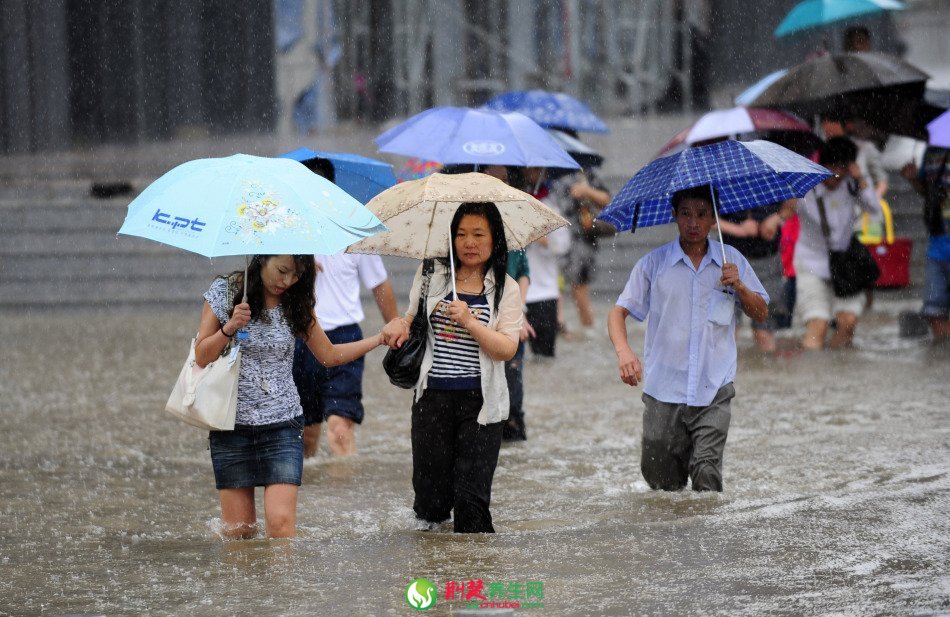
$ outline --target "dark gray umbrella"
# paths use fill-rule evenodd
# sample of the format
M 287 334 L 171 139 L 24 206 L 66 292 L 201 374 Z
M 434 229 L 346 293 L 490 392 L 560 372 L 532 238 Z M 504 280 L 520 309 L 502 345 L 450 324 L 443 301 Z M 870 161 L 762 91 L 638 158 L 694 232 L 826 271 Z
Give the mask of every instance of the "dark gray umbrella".
M 833 113 L 862 119 L 869 125 L 886 132 L 926 139 L 926 124 L 941 111 L 925 102 L 924 93 L 928 74 L 899 58 L 869 51 L 826 55 L 797 65 L 755 97 L 749 106 L 785 108 L 806 117 L 816 114 Z

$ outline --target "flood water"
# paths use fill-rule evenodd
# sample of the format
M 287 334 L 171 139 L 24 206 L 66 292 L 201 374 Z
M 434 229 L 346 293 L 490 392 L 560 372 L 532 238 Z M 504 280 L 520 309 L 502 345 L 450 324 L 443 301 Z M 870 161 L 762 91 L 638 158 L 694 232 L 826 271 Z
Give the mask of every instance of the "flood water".
M 389 385 L 380 367 L 381 349 L 369 356 L 365 386 L 367 418 L 358 434 L 359 455 L 336 461 L 324 453 L 305 465 L 295 541 L 222 541 L 217 535 L 218 503 L 205 435 L 168 417 L 162 409 L 198 323 L 198 305 L 193 312 L 7 315 L 1 320 L 0 417 L 0 615 L 61 615 L 66 613 L 212 615 L 410 615 L 403 589 L 416 576 L 431 579 L 441 594 L 432 615 L 446 615 L 466 604 L 443 599 L 446 582 L 543 583 L 543 608 L 521 609 L 518 615 L 797 615 L 950 614 L 950 347 L 898 338 L 896 314 L 877 313 L 859 325 L 856 350 L 769 358 L 753 352 L 747 329 L 740 340 L 740 368 L 725 463 L 726 490 L 722 495 L 650 492 L 639 475 L 640 391 L 620 384 L 607 335 L 591 341 L 561 341 L 554 363 L 527 362 L 526 375 L 527 442 L 503 446 L 491 506 L 499 533 L 489 537 L 413 531 L 408 394 Z M 634 347 L 642 350 L 642 330 L 635 330 Z

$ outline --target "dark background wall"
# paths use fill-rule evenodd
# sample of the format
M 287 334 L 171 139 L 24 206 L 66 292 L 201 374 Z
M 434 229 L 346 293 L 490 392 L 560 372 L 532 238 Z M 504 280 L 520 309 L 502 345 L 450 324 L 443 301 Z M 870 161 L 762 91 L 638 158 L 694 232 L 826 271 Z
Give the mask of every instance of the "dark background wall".
M 771 72 L 797 64 L 823 45 L 831 52 L 842 52 L 842 40 L 846 27 L 853 25 L 865 25 L 872 33 L 872 43 L 875 50 L 900 55 L 904 46 L 895 28 L 892 17 L 886 13 L 843 22 L 834 26 L 809 31 L 777 39 L 773 38 L 773 32 L 783 18 L 800 0 L 711 0 L 710 34 L 709 39 L 710 81 L 713 88 L 735 85 L 748 85 Z
M 277 71 L 272 0 L 0 0 L 0 153 L 30 152 L 113 142 L 127 142 L 275 130 Z M 590 53 L 588 72 L 563 70 L 565 0 L 533 0 L 531 15 L 538 32 L 514 31 L 506 16 L 515 5 L 502 0 L 438 0 L 442 23 L 432 23 L 432 38 L 411 53 L 427 57 L 424 79 L 415 86 L 424 104 L 478 104 L 494 92 L 510 87 L 508 46 L 531 37 L 537 85 L 560 90 L 579 78 L 582 95 L 601 113 L 621 112 L 611 92 L 619 67 L 605 65 L 609 56 L 619 65 L 629 60 L 620 52 L 597 54 L 617 41 L 609 23 L 590 20 L 594 8 L 602 18 L 611 2 L 601 0 L 581 4 L 574 27 L 587 23 L 580 43 Z M 672 73 L 688 69 L 694 111 L 708 108 L 713 91 L 735 92 L 776 69 L 795 65 L 821 46 L 838 52 L 847 23 L 777 40 L 771 34 L 781 19 L 799 0 L 702 0 L 703 23 L 689 26 L 690 45 L 681 45 L 682 32 L 672 27 L 668 34 L 676 61 L 655 77 L 663 94 L 647 93 L 643 85 L 626 85 L 654 101 L 653 110 L 676 111 L 684 106 L 683 84 Z M 407 93 L 399 90 L 395 18 L 408 4 L 402 0 L 334 0 L 340 39 L 358 41 L 335 70 L 338 117 L 380 121 L 410 112 Z M 852 21 L 870 26 L 875 49 L 899 54 L 903 47 L 890 15 Z M 352 90 L 356 71 L 367 77 L 369 103 L 360 112 Z M 622 113 L 642 113 L 650 102 L 642 99 L 638 107 L 624 105 Z M 684 13 L 685 0 L 669 0 L 674 14 Z M 621 14 L 637 4 L 622 2 L 616 5 Z M 435 59 L 457 68 L 436 70 Z M 404 23 L 402 36 L 418 26 Z
M 188 131 L 212 134 L 272 129 L 276 117 L 273 29 L 270 2 L 246 0 L 2 0 L 0 10 L 0 152 L 15 153 L 96 143 L 165 138 Z

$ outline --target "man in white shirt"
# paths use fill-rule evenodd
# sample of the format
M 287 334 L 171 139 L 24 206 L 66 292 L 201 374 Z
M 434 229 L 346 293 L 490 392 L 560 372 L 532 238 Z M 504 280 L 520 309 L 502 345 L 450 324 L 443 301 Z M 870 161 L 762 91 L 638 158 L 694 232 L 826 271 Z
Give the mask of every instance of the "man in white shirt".
M 329 449 L 333 455 L 355 455 L 355 425 L 362 422 L 364 411 L 362 403 L 362 379 L 364 362 L 362 358 L 348 364 L 331 368 L 324 367 L 317 361 L 303 342 L 298 339 L 296 343 L 293 372 L 305 419 L 304 439 L 304 457 L 314 456 L 318 447 L 322 421 L 327 420 Z M 372 290 L 378 307 L 385 323 L 399 316 L 394 292 L 380 256 L 341 253 L 336 255 L 320 257 L 317 261 L 317 273 L 315 285 L 316 315 L 321 327 L 334 344 L 350 342 L 363 338 L 359 324 L 364 318 L 360 294 L 360 283 Z M 301 162 L 314 173 L 335 182 L 335 169 L 329 159 L 315 158 Z
M 737 303 L 748 317 L 759 322 L 768 318 L 768 295 L 746 259 L 736 249 L 707 238 L 715 221 L 709 185 L 676 192 L 672 200 L 674 218 L 679 230 L 679 238 L 648 253 L 637 262 L 624 289 L 608 317 L 608 331 L 617 355 L 621 380 L 633 387 L 643 382 L 643 426 L 641 472 L 652 489 L 682 490 L 690 479 L 694 491 L 722 491 L 722 459 L 729 426 L 737 362 L 735 332 Z M 628 344 L 625 321 L 628 316 L 647 323 L 645 342 L 645 368 Z
M 829 343 L 832 348 L 851 346 L 858 318 L 864 307 L 864 296 L 860 293 L 847 297 L 835 297 L 832 287 L 828 250 L 843 251 L 848 247 L 860 211 L 881 216 L 880 202 L 874 189 L 864 177 L 856 163 L 857 148 L 848 137 L 836 137 L 828 140 L 819 153 L 819 163 L 837 175 L 825 180 L 806 195 L 796 206 L 801 226 L 794 254 L 796 277 L 796 309 L 807 327 L 802 343 L 805 350 L 819 350 L 824 347 L 830 321 L 835 317 L 837 328 Z M 819 204 L 823 207 L 829 230 L 828 238 L 823 234 Z
M 555 346 L 558 329 L 558 302 L 560 295 L 559 281 L 560 271 L 560 260 L 571 248 L 571 233 L 568 227 L 562 227 L 530 244 L 526 249 L 526 253 L 531 274 L 531 283 L 525 296 L 527 320 L 534 329 L 535 335 L 528 340 L 530 348 L 535 356 L 553 358 L 555 354 Z M 560 214 L 556 201 L 549 196 L 545 196 L 540 200 Z
M 355 454 L 355 426 L 363 421 L 362 388 L 363 358 L 339 367 L 327 368 L 316 361 L 305 344 L 297 340 L 294 361 L 294 377 L 305 415 L 304 445 L 305 457 L 314 456 L 318 447 L 322 421 L 327 421 L 329 450 L 335 455 Z M 362 339 L 362 332 L 359 325 L 365 317 L 360 298 L 360 283 L 372 290 L 384 323 L 398 317 L 395 295 L 380 256 L 341 253 L 336 255 L 319 257 L 315 288 L 317 320 L 333 344 L 344 343 Z

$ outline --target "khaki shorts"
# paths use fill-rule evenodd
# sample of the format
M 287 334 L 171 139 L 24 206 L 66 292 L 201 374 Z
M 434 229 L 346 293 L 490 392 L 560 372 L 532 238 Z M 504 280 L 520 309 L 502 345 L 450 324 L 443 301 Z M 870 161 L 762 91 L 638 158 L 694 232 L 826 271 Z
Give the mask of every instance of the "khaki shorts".
M 834 295 L 831 282 L 821 278 L 803 269 L 797 268 L 796 285 L 796 300 L 795 311 L 803 323 L 816 319 L 831 321 L 832 317 L 840 313 L 851 313 L 859 317 L 863 310 L 865 300 L 863 292 L 845 298 L 841 298 Z

